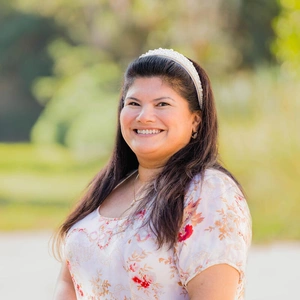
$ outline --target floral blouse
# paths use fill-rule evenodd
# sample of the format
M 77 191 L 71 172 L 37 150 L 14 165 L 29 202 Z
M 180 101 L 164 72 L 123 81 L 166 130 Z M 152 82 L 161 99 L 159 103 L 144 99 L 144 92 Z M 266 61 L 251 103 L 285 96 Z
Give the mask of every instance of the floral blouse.
M 98 209 L 77 223 L 69 230 L 65 242 L 65 257 L 76 291 L 77 299 L 96 300 L 135 300 L 151 299 L 170 300 L 189 299 L 186 287 L 187 283 L 197 275 L 209 267 L 218 264 L 227 264 L 238 270 L 240 277 L 235 299 L 243 299 L 245 279 L 245 269 L 248 249 L 251 241 L 251 218 L 247 204 L 241 192 L 233 181 L 226 175 L 220 171 L 208 169 L 202 179 L 200 175 L 195 176 L 190 183 L 185 196 L 185 205 L 183 221 L 176 245 L 172 250 L 165 247 L 158 250 L 155 237 L 148 227 L 140 227 L 147 213 L 147 209 L 138 212 L 135 218 L 112 218 L 101 216 Z

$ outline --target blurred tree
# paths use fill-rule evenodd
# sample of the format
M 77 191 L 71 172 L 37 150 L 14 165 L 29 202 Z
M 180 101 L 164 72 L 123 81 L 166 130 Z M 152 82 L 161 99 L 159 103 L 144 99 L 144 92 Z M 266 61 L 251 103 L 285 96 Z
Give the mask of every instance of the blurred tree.
M 269 55 L 266 43 L 257 43 L 260 39 L 268 40 L 273 32 L 261 28 L 269 27 L 269 21 L 276 11 L 271 4 L 264 4 L 262 0 L 251 1 L 231 0 L 213 0 L 209 1 L 181 0 L 152 1 L 142 0 L 84 0 L 50 0 L 41 2 L 37 0 L 12 0 L 14 8 L 23 13 L 36 15 L 44 19 L 51 19 L 67 33 L 67 37 L 48 41 L 48 53 L 54 63 L 53 76 L 43 77 L 35 81 L 33 91 L 40 103 L 46 107 L 34 127 L 32 134 L 32 140 L 42 142 L 58 142 L 74 149 L 85 147 L 85 145 L 95 143 L 99 146 L 101 140 L 111 140 L 113 118 L 105 119 L 102 110 L 106 112 L 105 116 L 111 116 L 116 104 L 121 72 L 132 58 L 149 49 L 159 47 L 172 47 L 201 62 L 210 74 L 224 74 L 242 66 L 251 66 L 260 59 Z M 257 35 L 253 31 L 261 31 Z M 253 1 L 258 5 L 251 5 Z M 105 135 L 111 138 L 106 139 Z
M 274 28 L 276 32 L 277 36 L 272 48 L 277 57 L 279 61 L 283 63 L 283 67 L 285 71 L 289 72 L 292 76 L 300 76 L 300 55 L 299 57 L 300 49 L 300 1 L 296 0 L 279 0 L 282 7 L 282 11 L 280 15 L 275 19 L 274 23 Z
M 272 24 L 273 19 L 280 13 L 280 7 L 276 1 L 254 0 L 230 0 L 228 1 L 223 1 L 223 6 L 229 12 L 225 15 L 228 17 L 226 24 L 231 32 L 230 36 L 233 44 L 237 48 L 240 55 L 238 67 L 241 68 L 252 68 L 258 66 L 256 65 L 274 63 L 274 56 L 270 49 L 270 46 L 275 37 L 275 33 Z
M 133 57 L 152 47 L 174 47 L 181 50 L 197 59 L 201 59 L 205 64 L 214 66 L 217 70 L 232 69 L 236 67 L 236 57 L 243 55 L 232 42 L 227 24 L 232 22 L 232 17 L 239 18 L 235 14 L 241 13 L 235 1 L 230 0 L 224 10 L 225 0 L 200 1 L 190 0 L 183 1 L 177 0 L 167 0 L 163 2 L 159 0 L 148 1 L 144 0 L 120 0 L 116 1 L 108 0 L 97 1 L 91 0 L 82 1 L 78 0 L 68 1 L 57 0 L 42 2 L 35 0 L 28 1 L 24 0 L 15 0 L 16 7 L 25 12 L 35 13 L 47 17 L 54 18 L 55 22 L 66 29 L 74 43 L 78 43 L 109 52 L 115 61 L 126 63 Z
M 49 20 L 33 15 L 16 12 L 7 2 L 1 1 L 0 20 L 0 88 L 1 92 L 0 105 L 0 140 L 5 141 L 20 141 L 29 140 L 29 134 L 32 127 L 42 110 L 42 106 L 37 103 L 31 92 L 31 87 L 34 79 L 41 76 L 50 75 L 52 71 L 52 60 L 46 51 L 46 45 L 53 37 L 56 30 L 55 24 Z
M 221 1 L 217 0 L 204 4 L 189 0 L 185 2 L 168 0 L 163 3 L 159 1 L 79 1 L 55 1 L 45 5 L 33 0 L 29 2 L 17 1 L 18 7 L 25 11 L 34 11 L 48 17 L 53 17 L 57 23 L 68 31 L 72 44 L 62 40 L 52 42 L 49 48 L 49 52 L 55 63 L 54 70 L 55 76 L 51 78 L 41 78 L 34 87 L 34 93 L 41 103 L 45 104 L 46 108 L 36 124 L 32 132 L 32 140 L 38 142 L 58 142 L 75 150 L 90 148 L 108 150 L 113 132 L 113 117 L 106 118 L 113 115 L 117 102 L 117 97 L 116 93 L 119 89 L 121 71 L 132 57 L 136 56 L 150 48 L 161 47 L 173 47 L 201 61 L 219 73 L 226 69 L 234 69 L 236 52 L 232 46 L 228 37 L 222 29 L 222 21 L 220 17 Z
M 90 155 L 94 152 L 97 154 L 106 154 L 113 139 L 114 125 L 120 80 L 121 74 L 118 66 L 107 53 L 84 46 L 85 45 L 72 46 L 63 40 L 56 40 L 49 48 L 49 52 L 55 60 L 55 64 L 54 68 L 55 76 L 51 77 L 45 77 L 38 80 L 34 87 L 34 93 L 41 103 L 47 104 L 45 109 L 33 129 L 32 134 L 33 141 L 41 143 L 50 143 L 57 142 L 85 155 L 86 156 L 88 150 Z

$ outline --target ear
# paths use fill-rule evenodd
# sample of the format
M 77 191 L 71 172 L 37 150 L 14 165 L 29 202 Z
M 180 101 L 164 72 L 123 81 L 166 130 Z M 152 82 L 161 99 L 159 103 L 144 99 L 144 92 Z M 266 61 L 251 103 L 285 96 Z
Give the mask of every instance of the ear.
M 193 132 L 197 132 L 198 130 L 202 119 L 201 118 L 201 112 L 199 111 L 197 111 L 193 113 L 193 124 L 192 122 L 193 128 Z

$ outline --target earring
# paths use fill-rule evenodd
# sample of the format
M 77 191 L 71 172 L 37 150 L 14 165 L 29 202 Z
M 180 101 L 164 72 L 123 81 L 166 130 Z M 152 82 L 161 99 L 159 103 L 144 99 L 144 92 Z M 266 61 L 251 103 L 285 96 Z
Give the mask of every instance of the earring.
M 193 132 L 191 136 L 193 139 L 197 139 L 196 138 L 198 134 L 197 132 Z

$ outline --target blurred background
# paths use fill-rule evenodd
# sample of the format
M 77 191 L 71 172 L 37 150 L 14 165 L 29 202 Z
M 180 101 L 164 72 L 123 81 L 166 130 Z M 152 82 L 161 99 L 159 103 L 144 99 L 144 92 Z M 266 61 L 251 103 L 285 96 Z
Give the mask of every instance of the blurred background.
M 263 0 L 214 0 L 208 1 L 180 0 L 97 0 L 0 0 L 0 231 L 33 230 L 52 230 L 57 227 L 80 196 L 93 176 L 108 159 L 114 139 L 116 120 L 116 111 L 123 74 L 128 63 L 133 59 L 148 50 L 159 47 L 172 48 L 199 62 L 206 70 L 212 80 L 220 121 L 220 150 L 223 163 L 238 177 L 245 189 L 253 218 L 253 243 L 263 243 L 281 240 L 300 240 L 299 224 L 300 206 L 299 180 L 300 170 L 300 122 L 299 118 L 300 98 L 300 0 L 267 1 Z
M 0 0 L 0 256 L 0 288 L 3 299 L 50 299 L 59 267 L 49 255 L 47 244 L 50 236 L 83 193 L 90 180 L 108 159 L 114 139 L 116 124 L 116 111 L 123 74 L 128 63 L 136 57 L 150 49 L 161 47 L 173 48 L 200 63 L 211 77 L 220 119 L 220 153 L 225 166 L 237 176 L 246 192 L 253 219 L 253 247 L 250 253 L 248 299 L 255 300 L 300 299 L 291 292 L 298 293 L 295 271 L 295 262 L 299 262 L 300 168 L 300 119 L 300 0 L 187 0 L 183 1 L 175 0 Z M 288 245 L 298 240 L 297 247 Z

